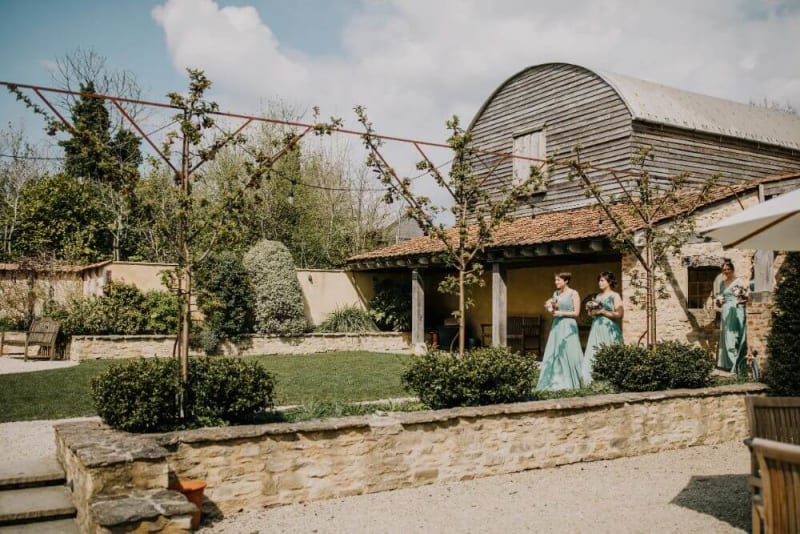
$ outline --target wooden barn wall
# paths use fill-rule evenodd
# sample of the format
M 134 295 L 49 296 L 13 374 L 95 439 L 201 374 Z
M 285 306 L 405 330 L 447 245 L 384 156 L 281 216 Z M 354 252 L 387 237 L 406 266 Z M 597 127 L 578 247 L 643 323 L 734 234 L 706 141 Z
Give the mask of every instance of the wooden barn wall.
M 582 145 L 582 160 L 601 166 L 625 169 L 630 167 L 632 125 L 629 112 L 614 90 L 595 75 L 583 69 L 567 65 L 555 66 L 551 65 L 526 72 L 510 82 L 495 96 L 474 123 L 472 130 L 475 143 L 480 148 L 508 153 L 512 148 L 514 134 L 544 126 L 548 155 L 560 159 L 570 158 L 575 145 Z M 589 204 L 579 181 L 568 181 L 565 169 L 555 172 L 548 183 L 546 192 L 535 196 L 532 200 L 536 212 L 557 210 Z M 509 183 L 512 175 L 512 161 L 508 160 L 499 164 L 493 176 L 487 180 L 487 187 L 496 188 L 502 183 Z M 474 162 L 475 172 L 486 175 L 499 158 L 484 155 Z M 595 177 L 602 188 L 610 194 L 620 191 L 610 174 L 603 173 Z M 531 206 L 523 206 L 514 215 L 530 215 Z
M 632 140 L 633 150 L 642 145 L 653 146 L 655 159 L 647 162 L 646 167 L 652 174 L 664 177 L 676 175 L 686 171 L 691 172 L 691 177 L 702 180 L 718 174 L 722 183 L 733 184 L 757 178 L 800 171 L 800 151 L 760 144 L 741 140 L 636 121 L 633 125 L 633 132 Z

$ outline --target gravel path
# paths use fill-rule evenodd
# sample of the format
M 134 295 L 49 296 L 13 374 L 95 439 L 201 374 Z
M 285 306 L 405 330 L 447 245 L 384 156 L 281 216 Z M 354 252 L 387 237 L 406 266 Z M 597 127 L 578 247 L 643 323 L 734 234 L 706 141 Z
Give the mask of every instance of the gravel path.
M 89 418 L 81 418 L 16 422 L 4 423 L 0 424 L 0 461 L 7 462 L 27 461 L 38 458 L 48 457 L 55 458 L 55 437 L 53 426 L 65 422 L 87 420 L 100 420 L 94 416 Z
M 2 356 L 0 359 L 0 374 L 7 374 L 29 372 L 63 368 L 78 365 L 79 362 L 73 361 L 53 360 L 55 361 L 46 360 L 32 361 L 34 360 L 25 361 L 21 358 L 13 358 L 9 356 Z
M 301 532 L 305 533 L 510 532 L 620 533 L 685 532 L 719 533 L 748 531 L 750 519 L 747 474 L 749 470 L 749 453 L 740 440 L 716 446 L 704 446 L 622 459 L 578 464 L 448 484 L 430 486 L 280 507 L 231 516 L 200 531 L 207 533 Z

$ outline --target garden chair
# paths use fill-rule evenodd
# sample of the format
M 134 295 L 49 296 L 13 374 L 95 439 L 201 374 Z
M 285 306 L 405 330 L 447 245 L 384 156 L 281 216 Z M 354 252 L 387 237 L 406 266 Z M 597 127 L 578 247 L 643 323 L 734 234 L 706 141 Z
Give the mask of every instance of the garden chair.
M 800 533 L 800 445 L 786 443 L 758 438 L 753 438 L 747 441 L 751 451 L 756 456 L 760 470 L 762 490 L 758 499 L 753 501 L 753 533 L 761 533 L 761 521 L 763 521 L 764 533 Z
M 800 397 L 777 397 L 747 396 L 745 400 L 750 431 L 750 437 L 748 441 L 754 439 L 764 439 L 796 445 L 800 445 Z M 758 531 L 757 526 L 763 518 L 758 515 L 756 504 L 761 499 L 762 481 L 760 474 L 760 467 L 755 454 L 751 449 L 751 474 L 749 478 L 749 483 L 753 505 L 753 526 L 754 532 Z
M 46 318 L 34 319 L 29 329 L 26 333 L 24 340 L 8 340 L 3 337 L 0 343 L 0 354 L 2 354 L 5 346 L 24 346 L 24 359 L 26 362 L 28 358 L 44 356 L 52 360 L 56 358 L 56 343 L 60 327 L 60 323 L 52 319 Z M 29 354 L 29 349 L 31 345 L 37 345 L 39 349 L 35 356 Z

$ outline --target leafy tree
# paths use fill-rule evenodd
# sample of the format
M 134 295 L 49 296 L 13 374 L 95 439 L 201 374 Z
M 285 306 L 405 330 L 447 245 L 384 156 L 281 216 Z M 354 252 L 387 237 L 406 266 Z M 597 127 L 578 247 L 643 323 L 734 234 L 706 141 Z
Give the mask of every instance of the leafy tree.
M 26 184 L 20 193 L 18 230 L 13 241 L 14 249 L 24 256 L 49 256 L 65 261 L 78 263 L 93 262 L 108 258 L 111 254 L 113 238 L 106 225 L 109 213 L 94 185 L 65 174 L 55 174 Z
M 598 184 L 600 180 L 592 165 L 581 161 L 579 148 L 575 150 L 575 157 L 566 163 L 570 179 L 580 179 L 585 187 L 587 197 L 592 197 L 609 220 L 612 227 L 610 238 L 613 246 L 623 254 L 631 254 L 645 272 L 641 278 L 635 270 L 630 281 L 634 291 L 630 298 L 631 302 L 641 304 L 645 310 L 647 319 L 647 328 L 642 337 L 646 337 L 647 345 L 652 348 L 657 340 L 657 298 L 667 298 L 667 261 L 669 256 L 679 254 L 682 246 L 696 233 L 695 217 L 697 208 L 707 199 L 718 179 L 712 178 L 694 184 L 694 192 L 687 190 L 690 180 L 690 173 L 684 173 L 664 178 L 653 176 L 647 169 L 647 162 L 655 157 L 652 147 L 643 145 L 631 159 L 633 170 L 622 177 L 616 171 L 603 171 L 599 176 L 605 179 L 610 177 L 622 192 L 613 196 L 605 196 Z
M 778 274 L 778 284 L 775 291 L 771 331 L 768 341 L 768 357 L 764 382 L 770 387 L 771 394 L 778 396 L 800 396 L 800 359 L 797 354 L 797 349 L 800 344 L 800 311 L 797 304 L 800 300 L 800 252 L 788 252 Z
M 46 167 L 39 158 L 39 153 L 26 141 L 23 130 L 9 124 L 7 128 L 0 131 L 0 153 L 6 154 L 12 157 L 0 159 L 0 237 L 2 241 L 0 249 L 0 258 L 10 262 L 16 255 L 13 247 L 18 229 L 21 196 L 23 188 L 29 183 L 38 179 L 46 173 Z
M 530 175 L 510 184 L 504 184 L 492 192 L 483 186 L 488 177 L 473 172 L 472 163 L 476 154 L 471 132 L 464 130 L 455 116 L 446 123 L 450 134 L 448 144 L 453 154 L 449 175 L 443 175 L 427 156 L 416 167 L 428 173 L 439 187 L 448 193 L 453 202 L 450 212 L 456 221 L 454 227 L 449 229 L 436 219 L 445 209 L 432 203 L 430 198 L 414 193 L 410 178 L 400 178 L 380 153 L 381 141 L 376 135 L 363 107 L 357 106 L 355 111 L 365 131 L 362 138 L 369 153 L 367 164 L 377 175 L 386 188 L 385 201 L 391 203 L 399 200 L 407 203 L 407 215 L 418 223 L 424 234 L 440 242 L 445 248 L 439 259 L 458 274 L 445 277 L 438 288 L 440 292 L 458 295 L 458 309 L 453 312 L 459 323 L 459 356 L 463 356 L 465 347 L 465 312 L 473 304 L 467 292 L 473 286 L 482 284 L 483 266 L 479 261 L 486 246 L 491 244 L 495 231 L 500 224 L 510 220 L 514 210 L 523 199 L 530 197 L 542 180 L 540 169 L 532 165 Z

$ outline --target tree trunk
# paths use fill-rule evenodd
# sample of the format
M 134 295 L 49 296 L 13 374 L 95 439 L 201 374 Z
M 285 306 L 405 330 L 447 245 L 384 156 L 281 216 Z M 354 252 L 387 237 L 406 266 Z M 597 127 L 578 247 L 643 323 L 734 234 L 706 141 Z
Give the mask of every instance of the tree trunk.
M 460 269 L 459 274 L 459 356 L 461 359 L 464 355 L 465 349 L 465 318 L 464 277 L 464 271 Z

